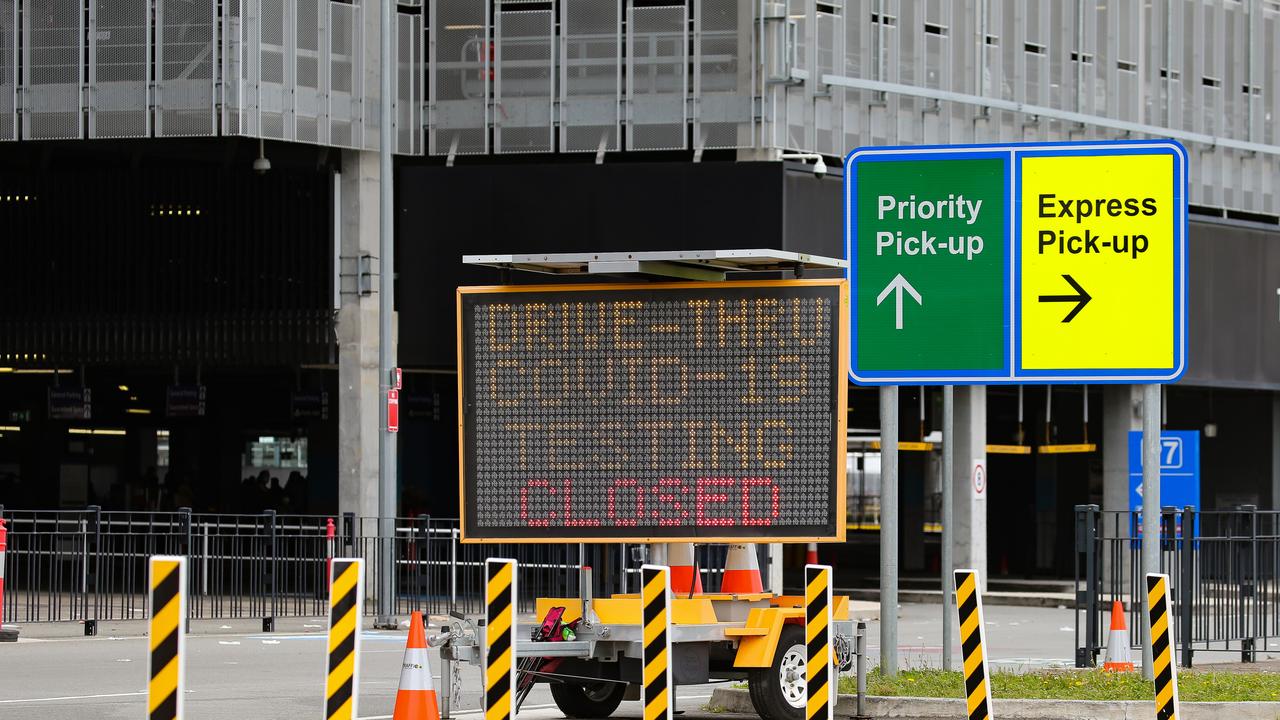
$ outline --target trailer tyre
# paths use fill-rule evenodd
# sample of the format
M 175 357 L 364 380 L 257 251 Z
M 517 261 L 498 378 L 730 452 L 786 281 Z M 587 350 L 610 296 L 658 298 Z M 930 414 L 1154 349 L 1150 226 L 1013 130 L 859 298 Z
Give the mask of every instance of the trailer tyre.
M 568 718 L 607 718 L 618 708 L 626 692 L 627 685 L 623 683 L 603 682 L 587 684 L 557 683 L 551 684 L 550 689 L 555 704 Z
M 805 669 L 807 654 L 803 626 L 788 624 L 781 631 L 771 667 L 751 670 L 748 677 L 748 688 L 753 707 L 763 720 L 804 720 L 806 676 Z

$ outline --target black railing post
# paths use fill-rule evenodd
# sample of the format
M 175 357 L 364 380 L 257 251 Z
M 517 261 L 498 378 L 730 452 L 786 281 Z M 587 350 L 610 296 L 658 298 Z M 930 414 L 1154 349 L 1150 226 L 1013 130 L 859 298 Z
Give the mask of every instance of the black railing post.
M 1092 667 L 1096 665 L 1096 651 L 1098 647 L 1099 617 L 1098 607 L 1100 588 L 1097 557 L 1098 505 L 1075 505 L 1076 517 L 1076 646 L 1076 668 Z M 1085 612 L 1085 630 L 1083 644 L 1080 637 L 1079 612 L 1082 608 Z M 1080 555 L 1084 555 L 1084 589 L 1080 590 Z
M 1248 542 L 1247 572 L 1242 572 L 1241 581 L 1241 600 L 1240 613 L 1242 646 L 1241 661 L 1251 663 L 1256 661 L 1255 640 L 1254 635 L 1257 628 L 1256 622 L 1250 622 L 1250 613 L 1256 613 L 1257 609 L 1258 560 L 1257 547 L 1258 536 L 1257 529 L 1257 508 L 1253 505 L 1245 505 L 1241 507 L 1244 512 L 1243 518 L 1247 525 L 1245 536 Z
M 97 636 L 97 617 L 100 609 L 101 541 L 101 507 L 97 505 L 88 505 L 86 509 L 88 524 L 84 540 L 86 556 L 83 560 L 85 564 L 83 571 L 86 575 L 83 589 L 84 595 L 84 636 Z M 90 558 L 92 558 L 93 570 L 89 569 Z M 92 597 L 92 609 L 90 605 L 90 597 Z
M 352 557 L 355 542 L 356 528 L 355 516 L 354 512 L 344 512 L 342 519 L 343 526 L 342 531 L 343 540 L 348 552 L 344 553 L 346 557 Z
M 426 579 L 429 568 L 431 540 L 430 535 L 430 515 L 420 514 L 417 518 L 414 546 L 411 554 L 413 561 L 412 571 L 406 574 L 412 580 L 413 598 L 409 606 L 411 610 L 425 610 L 421 598 L 428 594 Z
M 267 581 L 269 585 L 270 599 L 270 610 L 263 619 L 262 626 L 262 632 L 274 632 L 275 624 L 275 618 L 278 612 L 278 601 L 277 564 L 278 557 L 276 511 L 272 509 L 264 510 L 264 519 L 267 525 Z
M 186 589 L 189 598 L 198 573 L 191 558 L 192 538 L 192 526 L 191 507 L 182 507 L 177 509 L 179 520 L 179 531 L 181 535 L 181 545 L 179 554 L 187 557 L 188 573 L 188 585 Z M 189 634 L 191 627 L 191 621 L 195 606 L 193 602 L 187 602 L 187 616 L 185 620 L 185 629 Z
M 1162 553 L 1175 551 L 1176 546 L 1178 511 L 1176 507 L 1170 506 L 1162 506 L 1160 527 L 1162 536 L 1160 542 L 1162 554 L 1159 572 L 1165 572 L 1171 569 L 1170 565 L 1166 564 Z
M 188 557 L 188 563 L 190 567 L 191 550 L 193 546 L 192 533 L 192 511 L 190 507 L 181 507 L 177 509 L 179 515 L 180 529 L 183 539 L 181 551 L 177 553 Z
M 1196 509 L 1192 506 L 1185 506 L 1182 512 L 1182 529 L 1180 567 L 1180 577 L 1177 597 L 1178 601 L 1180 628 L 1178 638 L 1182 643 L 1182 667 L 1191 669 L 1193 662 L 1193 613 L 1198 597 L 1194 569 L 1197 544 L 1196 539 Z

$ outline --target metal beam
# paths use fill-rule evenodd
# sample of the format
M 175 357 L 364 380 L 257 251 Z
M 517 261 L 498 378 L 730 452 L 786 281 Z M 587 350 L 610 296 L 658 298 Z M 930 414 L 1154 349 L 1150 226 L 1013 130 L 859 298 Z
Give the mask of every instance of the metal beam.
M 1138 133 L 1205 145 L 1275 156 L 1280 156 L 1280 146 L 1232 139 L 1223 137 L 1116 119 L 1012 101 L 903 84 L 834 75 L 822 75 L 821 80 L 824 84 L 848 88 L 924 98 L 1013 112 L 1127 132 Z M 798 81 L 808 79 L 808 72 L 792 70 L 792 78 Z

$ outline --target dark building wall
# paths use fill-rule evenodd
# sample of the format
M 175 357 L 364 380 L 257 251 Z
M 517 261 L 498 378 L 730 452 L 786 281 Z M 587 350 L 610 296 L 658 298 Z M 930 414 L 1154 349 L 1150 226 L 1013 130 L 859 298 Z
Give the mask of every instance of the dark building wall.
M 1280 263 L 1280 230 L 1237 224 L 1194 222 L 1190 225 L 1189 262 L 1190 364 L 1181 384 L 1280 390 Z
M 791 250 L 839 257 L 843 255 L 840 225 L 840 178 L 816 179 L 810 171 L 786 171 L 781 163 L 676 162 L 609 164 L 534 164 L 400 167 L 398 178 L 398 307 L 400 315 L 399 357 L 405 366 L 451 367 L 456 364 L 454 293 L 456 286 L 505 282 L 556 282 L 555 277 L 516 272 L 504 280 L 497 271 L 461 265 L 464 254 L 760 248 Z
M 103 158 L 83 152 L 63 151 L 46 165 L 31 168 L 8 165 L 0 174 L 0 224 L 4 229 L 0 266 L 14 270 L 0 286 L 0 361 L 7 365 L 216 363 L 233 366 L 328 362 L 333 344 L 331 171 L 325 167 L 299 167 L 282 159 L 266 175 L 249 172 L 248 164 L 218 162 L 221 152 L 235 150 L 235 143 L 206 143 L 200 152 L 182 160 L 161 155 Z

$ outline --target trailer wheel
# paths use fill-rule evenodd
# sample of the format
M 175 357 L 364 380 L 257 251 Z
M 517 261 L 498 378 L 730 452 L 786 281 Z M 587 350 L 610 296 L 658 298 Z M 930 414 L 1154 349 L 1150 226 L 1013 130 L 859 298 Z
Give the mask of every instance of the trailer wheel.
M 627 687 L 624 683 L 603 682 L 590 684 L 552 683 L 550 689 L 555 704 L 568 718 L 607 718 L 617 709 L 624 697 Z
M 806 668 L 807 650 L 802 626 L 789 624 L 782 628 L 771 667 L 751 670 L 748 677 L 748 687 L 753 706 L 763 720 L 804 720 L 805 710 Z

